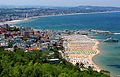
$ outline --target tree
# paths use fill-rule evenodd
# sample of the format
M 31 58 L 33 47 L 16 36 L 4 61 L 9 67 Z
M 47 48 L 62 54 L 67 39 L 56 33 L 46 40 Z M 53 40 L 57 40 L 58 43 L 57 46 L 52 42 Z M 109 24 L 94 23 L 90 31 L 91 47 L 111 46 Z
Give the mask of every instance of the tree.
M 61 74 L 57 76 L 59 77 L 69 77 L 69 75 L 65 73 L 61 73 Z
M 0 52 L 0 77 L 110 77 L 107 75 L 105 75 L 101 73 L 99 73 L 95 71 L 91 71 L 89 70 L 85 71 L 81 71 L 77 70 L 80 69 L 70 63 L 63 59 L 61 59 L 61 63 L 59 64 L 50 64 L 45 62 L 39 61 L 42 59 L 47 59 L 45 55 L 48 54 L 46 50 L 46 52 L 24 52 L 23 50 L 19 49 L 17 49 L 16 52 L 6 51 Z M 40 57 L 42 58 L 39 58 Z

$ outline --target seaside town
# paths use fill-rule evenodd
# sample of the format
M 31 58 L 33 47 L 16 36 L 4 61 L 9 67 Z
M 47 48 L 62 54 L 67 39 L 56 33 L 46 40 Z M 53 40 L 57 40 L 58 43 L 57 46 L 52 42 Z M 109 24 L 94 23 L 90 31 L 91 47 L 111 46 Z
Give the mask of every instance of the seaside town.
M 58 51 L 65 60 L 73 64 L 74 65 L 80 65 L 78 66 L 82 69 L 80 70 L 85 70 L 89 68 L 91 68 L 96 71 L 100 72 L 103 69 L 101 69 L 93 62 L 92 58 L 99 53 L 98 47 L 99 43 L 99 41 L 95 39 L 89 38 L 87 35 L 92 31 L 86 30 L 39 30 L 33 29 L 29 27 L 23 27 L 11 26 L 7 24 L 3 24 L 5 25 L 0 25 L 0 47 L 2 47 L 7 51 L 16 52 L 16 49 L 21 49 L 25 52 L 31 52 L 38 51 L 43 52 L 51 48 L 56 48 L 60 51 Z M 60 63 L 60 61 L 59 57 L 52 57 L 48 59 L 53 62 L 51 63 Z M 48 56 L 52 54 L 54 54 L 54 52 L 49 52 Z M 82 68 L 83 67 L 85 68 Z
M 18 57 L 21 56 L 21 52 L 23 58 L 23 54 L 30 57 L 27 57 L 27 60 L 23 59 L 18 59 L 18 62 L 16 59 L 14 64 L 18 64 L 18 65 L 22 62 L 24 67 L 24 63 L 28 62 L 28 65 L 32 60 L 34 64 L 38 63 L 40 64 L 61 65 L 63 70 L 63 68 L 69 69 L 70 66 L 72 68 L 69 70 L 76 70 L 80 72 L 84 75 L 84 73 L 90 75 L 93 73 L 95 74 L 95 77 L 109 77 L 110 76 L 110 72 L 106 70 L 105 70 L 99 66 L 94 62 L 93 58 L 100 53 L 99 46 L 100 42 L 105 42 L 118 43 L 118 40 L 111 37 L 103 40 L 102 41 L 95 38 L 91 36 L 92 34 L 96 36 L 99 35 L 114 35 L 114 33 L 107 31 L 91 29 L 83 30 L 82 29 L 78 30 L 50 30 L 44 29 L 46 30 L 40 29 L 32 29 L 34 28 L 23 26 L 25 27 L 20 26 L 16 26 L 18 25 L 14 24 L 20 21 L 24 21 L 25 19 L 29 20 L 29 18 L 34 18 L 41 16 L 47 16 L 62 15 L 78 13 L 84 13 L 101 12 L 120 11 L 120 8 L 109 7 L 95 7 L 97 8 L 96 10 L 94 5 L 88 8 L 92 8 L 87 10 L 88 6 L 79 7 L 67 7 L 61 8 L 63 7 L 39 8 L 10 8 L 4 9 L 0 8 L 0 49 L 1 61 L 0 65 L 2 70 L 6 68 L 3 68 L 3 66 L 2 62 L 4 58 L 7 55 L 2 55 L 2 54 L 6 54 L 6 52 L 8 52 L 7 54 L 10 56 L 10 54 L 15 55 L 14 53 L 16 53 Z M 74 76 L 77 77 L 85 77 L 83 76 Z M 25 53 L 30 53 L 29 55 L 24 54 Z M 96 75 L 98 75 L 94 73 L 98 73 L 100 75 L 96 76 Z M 9 56 L 7 59 L 4 60 L 9 60 Z M 14 58 L 18 58 L 13 56 L 12 56 Z M 11 67 L 12 69 L 12 65 L 11 63 Z M 34 77 L 38 77 L 40 76 L 36 76 Z M 7 63 L 5 62 L 3 62 L 3 63 Z
M 0 77 L 120 77 L 120 1 L 118 0 L 62 0 L 1 0 L 0 3 Z

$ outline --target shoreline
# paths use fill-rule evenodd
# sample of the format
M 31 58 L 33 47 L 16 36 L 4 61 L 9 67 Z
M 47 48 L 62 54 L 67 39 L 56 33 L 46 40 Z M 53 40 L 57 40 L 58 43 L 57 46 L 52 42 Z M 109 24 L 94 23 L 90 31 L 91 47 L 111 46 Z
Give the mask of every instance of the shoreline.
M 97 48 L 96 49 L 98 53 L 95 55 L 94 55 L 92 59 L 94 63 L 98 66 L 100 66 L 98 67 L 102 70 L 105 70 L 103 68 L 94 61 L 95 57 L 101 54 L 101 50 L 99 49 L 100 41 L 99 41 L 96 39 L 98 41 L 97 44 Z
M 96 48 L 94 49 L 98 52 L 94 55 L 93 55 L 91 60 L 92 60 L 95 66 L 99 71 L 99 72 L 103 69 L 98 65 L 97 65 L 93 59 L 98 55 L 101 53 L 99 49 L 98 50 L 100 42 L 96 39 L 95 38 L 96 42 L 93 48 Z
M 108 11 L 104 12 L 97 12 L 83 13 L 77 13 L 65 14 L 51 15 L 37 16 L 32 17 L 28 18 L 21 19 L 17 20 L 8 21 L 2 22 L 0 22 L 0 25 L 7 24 L 15 24 L 22 21 L 27 21 L 33 19 L 35 19 L 43 17 L 48 17 L 61 16 L 65 16 L 74 15 L 87 14 L 100 14 L 109 13 L 113 13 L 120 12 L 120 11 Z
M 15 24 L 22 21 L 26 21 L 31 20 L 29 18 L 25 18 L 25 19 L 14 20 L 10 21 L 0 22 L 0 25 L 7 24 Z

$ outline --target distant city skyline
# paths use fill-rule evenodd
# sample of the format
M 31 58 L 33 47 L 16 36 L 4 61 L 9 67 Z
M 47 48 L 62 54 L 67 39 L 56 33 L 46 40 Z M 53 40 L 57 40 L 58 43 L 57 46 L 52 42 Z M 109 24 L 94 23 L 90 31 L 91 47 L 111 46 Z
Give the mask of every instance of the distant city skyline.
M 86 6 L 109 6 L 116 7 L 120 7 L 120 1 L 118 0 L 1 0 L 0 3 L 0 5 L 7 5 L 22 6 L 77 6 L 81 5 Z

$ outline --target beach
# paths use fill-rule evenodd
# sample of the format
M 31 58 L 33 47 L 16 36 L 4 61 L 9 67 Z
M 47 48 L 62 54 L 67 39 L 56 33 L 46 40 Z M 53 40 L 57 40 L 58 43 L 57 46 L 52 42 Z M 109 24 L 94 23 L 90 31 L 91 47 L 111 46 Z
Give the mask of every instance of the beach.
M 12 20 L 12 21 L 0 22 L 0 25 L 9 24 L 15 24 L 19 22 L 24 21 L 25 20 Z
M 65 49 L 64 54 L 65 52 L 64 57 L 65 59 L 75 65 L 77 64 L 75 63 L 83 63 L 85 68 L 89 68 L 89 66 L 93 67 L 93 70 L 100 72 L 101 68 L 93 62 L 93 57 L 99 54 L 100 52 L 98 49 L 98 45 L 100 44 L 99 41 L 95 40 L 97 39 L 92 39 L 88 37 L 85 35 L 67 35 L 69 36 L 65 36 L 61 37 L 65 40 L 63 44 L 63 45 Z

